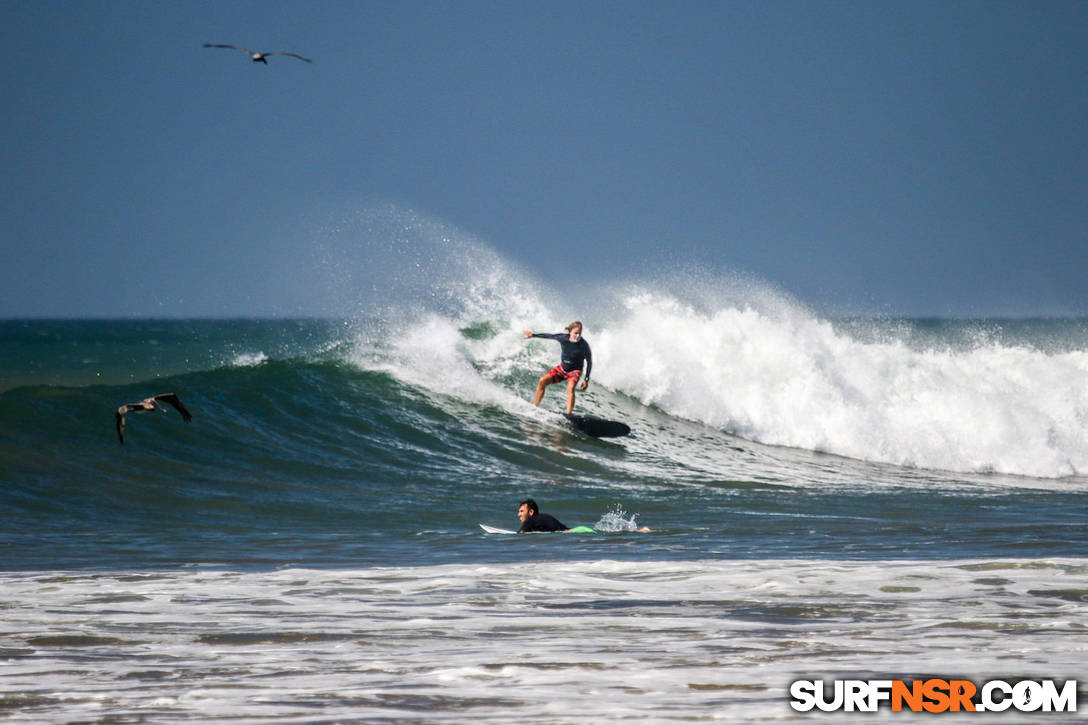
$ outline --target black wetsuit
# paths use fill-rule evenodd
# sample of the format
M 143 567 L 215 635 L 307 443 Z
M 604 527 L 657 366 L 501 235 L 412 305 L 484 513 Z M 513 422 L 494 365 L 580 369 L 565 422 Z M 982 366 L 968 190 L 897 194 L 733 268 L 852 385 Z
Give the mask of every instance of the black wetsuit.
M 557 519 L 551 515 L 537 512 L 523 523 L 518 533 L 531 532 L 546 532 L 565 531 L 569 528 Z
M 575 370 L 581 371 L 585 362 L 585 374 L 583 380 L 588 383 L 592 367 L 592 353 L 589 345 L 584 338 L 580 338 L 578 342 L 571 342 L 568 332 L 554 334 L 540 333 L 533 333 L 532 337 L 558 340 L 561 346 L 561 366 L 565 372 L 571 372 Z

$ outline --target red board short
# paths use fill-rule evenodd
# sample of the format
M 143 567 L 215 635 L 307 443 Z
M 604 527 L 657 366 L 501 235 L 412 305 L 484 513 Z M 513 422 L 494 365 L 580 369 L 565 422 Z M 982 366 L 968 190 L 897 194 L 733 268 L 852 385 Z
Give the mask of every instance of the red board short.
M 562 367 L 562 365 L 557 365 L 547 372 L 548 377 L 557 380 L 574 380 L 576 383 L 580 378 L 582 370 L 565 371 Z

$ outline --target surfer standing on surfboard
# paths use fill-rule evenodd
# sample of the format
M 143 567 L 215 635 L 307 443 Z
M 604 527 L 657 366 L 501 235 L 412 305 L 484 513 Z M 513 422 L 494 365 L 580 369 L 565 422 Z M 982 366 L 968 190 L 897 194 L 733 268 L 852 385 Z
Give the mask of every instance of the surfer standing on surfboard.
M 562 381 L 567 382 L 567 396 L 566 413 L 571 415 L 575 401 L 575 387 L 582 374 L 583 365 L 585 365 L 585 373 L 580 390 L 585 391 L 588 386 L 592 365 L 592 353 L 586 340 L 582 338 L 582 322 L 574 321 L 565 328 L 567 332 L 554 334 L 536 333 L 527 330 L 522 333 L 527 338 L 557 339 L 561 346 L 561 362 L 540 378 L 535 394 L 534 405 L 539 406 L 547 386 Z

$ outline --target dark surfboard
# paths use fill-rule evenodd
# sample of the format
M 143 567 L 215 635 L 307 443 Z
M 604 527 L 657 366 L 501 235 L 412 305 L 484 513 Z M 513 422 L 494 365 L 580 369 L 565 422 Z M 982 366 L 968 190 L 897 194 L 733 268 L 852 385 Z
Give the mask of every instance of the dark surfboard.
M 627 424 L 617 421 L 609 420 L 597 417 L 572 414 L 563 414 L 572 427 L 592 437 L 602 438 L 607 437 L 621 437 L 630 434 L 630 428 Z

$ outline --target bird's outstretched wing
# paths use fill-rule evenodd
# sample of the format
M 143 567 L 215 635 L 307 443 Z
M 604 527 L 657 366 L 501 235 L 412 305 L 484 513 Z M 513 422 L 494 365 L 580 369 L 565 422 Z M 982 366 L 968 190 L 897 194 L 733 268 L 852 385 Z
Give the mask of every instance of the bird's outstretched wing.
M 127 411 L 127 406 L 121 406 L 115 413 L 115 427 L 121 444 L 124 443 L 125 415 Z
M 192 416 L 182 403 L 176 394 L 172 393 L 166 393 L 153 396 L 155 400 L 164 402 L 169 404 L 178 410 L 185 422 L 189 422 L 192 418 Z
M 267 52 L 262 54 L 266 56 L 275 55 L 284 55 L 292 57 L 299 59 L 308 63 L 313 63 L 312 59 L 307 58 L 292 52 L 283 52 L 276 51 L 272 52 Z
M 233 49 L 245 52 L 251 54 L 255 53 L 250 49 L 234 45 L 226 44 L 218 44 L 204 43 L 202 47 L 209 48 L 220 48 Z

